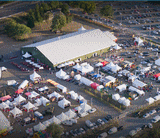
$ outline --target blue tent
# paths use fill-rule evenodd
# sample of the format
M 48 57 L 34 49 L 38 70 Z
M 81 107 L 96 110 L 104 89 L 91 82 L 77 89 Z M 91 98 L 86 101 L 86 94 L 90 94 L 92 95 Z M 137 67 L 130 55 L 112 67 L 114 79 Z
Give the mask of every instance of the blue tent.
M 95 78 L 100 78 L 102 76 L 99 74 L 94 75 Z

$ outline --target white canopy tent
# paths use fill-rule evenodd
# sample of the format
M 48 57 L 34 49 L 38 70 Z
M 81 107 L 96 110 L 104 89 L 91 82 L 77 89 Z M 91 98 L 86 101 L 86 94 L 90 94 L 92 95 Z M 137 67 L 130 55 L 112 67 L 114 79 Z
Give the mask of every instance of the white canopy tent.
M 130 91 L 134 91 L 140 95 L 145 95 L 145 92 L 142 90 L 140 90 L 132 86 L 130 86 L 129 89 Z
M 65 106 L 70 105 L 71 105 L 71 102 L 67 100 L 64 98 L 62 98 L 64 99 L 58 102 L 58 106 L 64 109 L 65 109 Z
M 78 115 L 70 109 L 66 112 L 65 113 L 69 118 L 70 119 L 74 118 Z
M 21 55 L 25 58 L 28 58 L 32 56 L 33 55 L 31 55 L 27 52 L 23 55 Z
M 26 104 L 22 106 L 25 107 L 29 113 L 29 110 L 35 108 L 35 106 L 31 103 L 29 102 Z
M 92 109 L 91 106 L 90 107 L 87 103 L 83 103 L 79 106 L 83 109 L 80 110 L 80 113 L 83 113 L 88 111 L 88 110 Z
M 9 105 L 8 106 L 12 103 L 8 100 L 4 102 L 6 103 L 5 104 Z
M 97 85 L 97 90 L 100 91 L 101 91 L 102 88 L 103 90 L 104 86 L 103 85 L 99 85 L 98 87 Z
M 76 80 L 80 80 L 81 79 L 81 75 L 79 74 L 78 74 L 74 76 L 75 81 Z
M 41 131 L 46 129 L 46 127 L 47 126 L 43 125 L 40 121 L 39 124 L 34 126 L 34 131 Z
M 30 75 L 30 78 L 33 82 L 40 79 L 42 77 L 34 71 L 34 73 Z
M 82 77 L 81 76 L 80 82 L 88 86 L 91 86 L 89 85 L 93 83 L 94 82 L 86 78 Z
M 42 104 L 45 106 L 46 106 L 46 104 L 50 102 L 48 99 L 42 96 L 40 99 Z
M 59 79 L 63 79 L 64 76 L 66 76 L 66 72 L 64 72 L 61 68 L 60 71 L 56 72 L 56 77 L 61 78 Z
M 78 62 L 74 67 L 73 65 L 73 68 L 79 70 L 81 67 Z
M 131 82 L 135 81 L 136 78 L 137 80 L 138 76 L 134 75 L 131 76 L 127 79 L 131 81 Z
M 126 84 L 123 84 L 118 86 L 115 88 L 119 90 L 119 92 L 125 91 L 123 90 L 126 90 Z
M 71 77 L 69 75 L 65 75 L 63 78 L 63 80 L 69 79 Z
M 51 122 L 47 120 L 41 123 L 43 124 L 43 125 L 47 127 L 51 124 Z
M 158 66 L 160 66 L 160 58 L 156 60 L 155 59 L 155 64 Z
M 55 117 L 58 118 L 61 122 L 67 120 L 69 120 L 69 117 L 65 114 L 63 112 L 59 115 Z
M 8 80 L 7 83 L 8 86 L 15 85 L 17 82 L 14 80 Z
M 151 97 L 147 98 L 146 101 L 150 104 L 154 103 L 155 100 Z
M 74 109 L 78 111 L 78 114 L 82 108 L 79 106 L 74 108 Z
M 3 66 L 1 67 L 1 71 L 7 71 L 7 68 Z
M 42 103 L 40 99 L 39 98 L 34 101 L 36 102 L 38 106 L 42 105 Z
M 3 101 L 0 105 L 0 109 L 5 109 L 9 108 L 9 105 L 4 102 Z
M 19 104 L 20 103 L 23 101 L 26 101 L 26 99 L 20 95 L 18 97 L 14 99 L 15 102 Z
M 31 95 L 27 96 L 30 98 L 34 98 L 40 95 L 41 94 L 36 93 L 38 92 L 33 91 L 29 93 L 31 93 Z
M 111 71 L 115 73 L 118 73 L 116 72 L 122 69 L 122 68 L 116 64 L 116 65 L 111 68 Z
M 28 85 L 29 81 L 28 80 L 24 80 L 19 86 L 18 89 L 23 89 Z
M 154 97 L 155 101 L 156 101 L 160 100 L 160 94 L 158 95 L 157 95 Z
M 120 97 L 121 96 L 117 93 L 118 94 L 113 94 L 112 97 L 113 100 L 118 101 Z
M 52 118 L 48 120 L 49 122 L 53 123 L 60 124 L 61 122 L 57 117 L 53 116 Z
M 10 123 L 3 113 L 0 111 L 0 130 L 7 129 L 10 127 Z
M 82 27 L 78 29 L 79 32 L 87 30 L 82 26 L 80 26 Z
M 70 94 L 72 99 L 75 100 L 77 100 L 78 96 L 78 94 L 73 91 L 70 91 L 69 94 Z
M 94 65 L 97 67 L 100 67 L 104 65 L 100 62 Z
M 123 102 L 127 99 L 124 97 L 122 97 L 118 99 L 118 102 L 122 104 L 123 104 Z
M 123 49 L 119 46 L 117 45 L 113 47 L 115 50 Z
M 67 92 L 67 88 L 64 86 L 59 84 L 55 86 L 63 92 L 61 93 L 66 93 Z
M 10 112 L 13 116 L 14 118 L 19 115 L 24 113 L 19 109 L 16 107 L 15 108 L 10 111 Z
M 128 106 L 130 106 L 130 100 L 129 99 L 125 99 L 123 102 L 123 105 Z
M 80 101 L 85 99 L 84 98 L 84 97 L 80 95 L 79 95 L 77 99 Z
M 143 45 L 143 40 L 139 37 L 135 37 L 134 43 L 135 42 L 139 43 L 138 44 L 138 46 L 143 46 L 144 44 Z
M 138 87 L 142 88 L 146 86 L 148 84 L 143 83 L 143 82 L 138 80 L 137 78 L 136 80 L 131 84 L 137 88 L 140 88 Z
M 45 86 L 40 88 L 37 90 L 41 92 L 49 89 L 48 86 Z

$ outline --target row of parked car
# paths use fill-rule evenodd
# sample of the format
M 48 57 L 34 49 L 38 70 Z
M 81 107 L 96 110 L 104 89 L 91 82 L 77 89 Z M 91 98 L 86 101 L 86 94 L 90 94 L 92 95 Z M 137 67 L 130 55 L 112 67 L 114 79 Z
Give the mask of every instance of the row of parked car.
M 72 130 L 70 132 L 71 135 L 74 136 L 81 135 L 82 134 L 86 134 L 84 133 L 90 129 L 93 129 L 98 128 L 98 127 L 103 125 L 107 123 L 109 123 L 107 122 L 113 119 L 111 115 L 107 115 L 107 116 L 101 119 L 99 119 L 95 122 L 91 122 L 90 120 L 86 120 L 85 122 L 85 126 L 82 127 L 78 129 Z M 68 131 L 67 133 L 66 131 L 66 136 L 68 134 L 69 135 Z M 121 130 L 123 129 L 121 126 Z M 120 129 L 120 128 L 118 129 L 119 131 Z

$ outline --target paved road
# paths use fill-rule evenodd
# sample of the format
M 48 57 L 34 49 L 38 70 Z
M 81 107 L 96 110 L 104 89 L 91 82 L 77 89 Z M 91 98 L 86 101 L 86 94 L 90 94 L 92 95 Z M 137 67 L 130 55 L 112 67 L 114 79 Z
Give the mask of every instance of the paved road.
M 0 18 L 12 15 L 13 14 L 15 14 L 21 12 L 26 11 L 35 7 L 36 4 L 40 2 L 18 2 L 16 3 L 10 4 L 6 6 L 4 6 L 4 7 L 0 9 Z

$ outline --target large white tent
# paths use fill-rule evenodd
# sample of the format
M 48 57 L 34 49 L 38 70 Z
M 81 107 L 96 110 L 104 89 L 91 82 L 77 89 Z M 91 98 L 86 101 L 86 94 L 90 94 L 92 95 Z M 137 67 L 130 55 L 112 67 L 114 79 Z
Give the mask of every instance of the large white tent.
M 41 77 L 39 74 L 34 71 L 34 73 L 30 75 L 30 78 L 33 82 L 40 79 Z
M 118 99 L 118 102 L 122 104 L 123 104 L 123 102 L 127 99 L 124 97 L 122 97 Z
M 80 113 L 82 113 L 86 112 L 91 109 L 92 109 L 91 106 L 86 103 L 83 103 L 79 106 L 83 109 L 80 110 Z
M 44 125 L 40 122 L 38 122 L 40 123 L 34 126 L 34 131 L 41 131 L 46 129 L 46 126 Z
M 120 97 L 121 96 L 117 93 L 118 94 L 113 94 L 112 96 L 112 100 L 113 99 L 116 101 L 118 101 Z
M 125 99 L 123 102 L 123 105 L 128 106 L 130 106 L 130 100 L 129 99 Z
M 156 101 L 160 100 L 160 94 L 158 95 L 157 95 L 154 97 L 155 101 Z
M 70 94 L 72 99 L 75 100 L 77 100 L 78 96 L 78 94 L 73 91 L 70 91 L 69 94 Z
M 100 91 L 101 91 L 102 88 L 103 90 L 104 86 L 103 85 L 99 85 L 98 87 L 97 85 L 97 90 Z
M 73 68 L 79 70 L 81 67 L 78 62 L 74 67 L 73 65 Z
M 100 62 L 94 65 L 97 67 L 100 67 L 104 65 Z
M 76 80 L 80 80 L 81 79 L 81 75 L 79 74 L 78 74 L 74 76 L 75 81 Z
M 27 80 L 25 80 L 19 85 L 18 89 L 22 89 L 26 87 L 28 85 L 29 81 Z
M 66 93 L 67 92 L 67 88 L 64 86 L 59 84 L 55 86 L 63 92 L 61 93 Z
M 118 86 L 115 88 L 119 90 L 119 92 L 125 91 L 123 90 L 126 90 L 126 84 L 123 84 Z
M 6 129 L 10 127 L 10 123 L 3 113 L 0 111 L 0 130 Z
M 60 121 L 57 117 L 53 116 L 52 118 L 48 120 L 49 122 L 59 124 L 61 123 L 61 119 Z
M 132 86 L 130 86 L 129 89 L 131 91 L 133 91 L 139 94 L 140 95 L 145 95 L 145 92 L 142 90 L 140 90 Z
M 62 98 L 64 99 L 58 102 L 58 106 L 64 109 L 66 107 L 64 106 L 71 105 L 71 102 L 67 100 L 64 98 Z
M 63 79 L 64 76 L 66 76 L 66 72 L 65 72 L 61 69 L 57 72 L 56 73 L 56 77 L 61 78 L 59 79 Z
M 29 92 L 32 93 L 27 97 L 30 98 L 34 98 L 40 95 L 36 92 L 35 91 L 31 91 L 33 92 Z
M 85 99 L 84 98 L 84 97 L 80 95 L 79 95 L 77 99 L 80 101 Z
M 158 66 L 160 66 L 160 58 L 156 60 L 155 59 L 155 64 Z
M 27 52 L 23 55 L 21 55 L 25 58 L 28 58 L 32 56 L 33 55 L 31 55 Z
M 41 123 L 43 124 L 43 125 L 47 127 L 51 124 L 51 122 L 47 120 Z
M 69 118 L 70 119 L 74 118 L 78 115 L 70 109 L 66 112 L 65 113 Z
M 18 115 L 23 114 L 23 112 L 21 110 L 16 107 L 15 108 L 10 111 L 10 112 L 13 116 L 14 118 Z
M 155 100 L 151 97 L 147 98 L 146 101 L 150 104 L 154 103 Z
M 26 104 L 22 106 L 25 107 L 29 113 L 29 110 L 35 108 L 35 106 L 31 103 L 29 102 Z
M 88 86 L 91 86 L 89 85 L 93 83 L 94 82 L 84 77 L 81 77 L 80 82 Z
M 117 71 L 121 70 L 122 68 L 116 64 L 116 65 L 111 68 L 112 72 L 117 73 Z
M 46 104 L 50 102 L 48 99 L 42 96 L 40 99 L 42 104 L 45 106 L 46 106 Z
M 138 87 L 142 88 L 146 86 L 148 84 L 143 83 L 143 82 L 138 80 L 137 78 L 136 80 L 131 84 L 137 88 L 140 88 Z
M 63 112 L 59 115 L 55 117 L 58 118 L 61 122 L 67 120 L 69 120 L 69 117 L 65 114 Z

